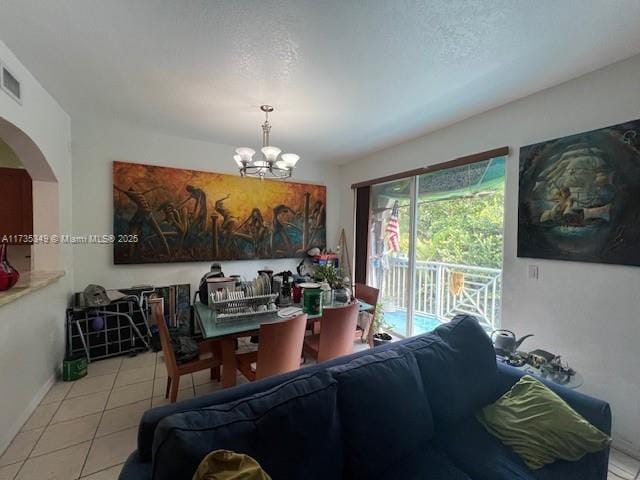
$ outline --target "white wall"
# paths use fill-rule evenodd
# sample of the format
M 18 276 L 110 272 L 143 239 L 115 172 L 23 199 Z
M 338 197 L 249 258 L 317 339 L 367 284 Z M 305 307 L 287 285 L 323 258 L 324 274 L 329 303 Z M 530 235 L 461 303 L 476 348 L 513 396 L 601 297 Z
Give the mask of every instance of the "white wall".
M 46 390 L 61 362 L 64 351 L 64 314 L 73 279 L 71 249 L 63 247 L 55 268 L 67 270 L 67 275 L 56 283 L 36 293 L 0 307 L 0 440 L 0 453 L 6 447 Z M 23 102 L 21 106 L 0 91 L 0 118 L 12 123 L 29 136 L 40 149 L 54 174 L 59 180 L 60 193 L 57 202 L 48 205 L 49 214 L 59 217 L 60 229 L 71 231 L 71 161 L 69 149 L 70 135 L 70 118 L 21 64 L 5 45 L 0 40 L 0 58 L 22 82 Z
M 25 168 L 23 164 L 12 149 L 0 137 L 0 168 Z
M 424 136 L 352 162 L 340 169 L 342 199 L 345 205 L 341 212 L 341 224 L 352 226 L 352 200 L 351 183 L 452 159 L 456 157 L 508 145 L 512 152 L 507 163 L 504 251 L 503 326 L 515 330 L 517 334 L 534 333 L 535 337 L 526 342 L 527 348 L 542 348 L 559 354 L 584 375 L 585 381 L 582 391 L 610 402 L 613 410 L 615 439 L 619 447 L 640 453 L 640 268 L 632 267 L 516 258 L 518 175 L 518 154 L 520 146 L 640 118 L 640 55 Z M 527 279 L 528 264 L 539 265 L 539 281 Z
M 237 174 L 232 158 L 234 147 L 226 145 L 197 141 L 152 132 L 132 125 L 123 125 L 97 119 L 72 118 L 73 149 L 74 230 L 76 234 L 91 233 L 108 234 L 113 232 L 112 161 L 117 160 L 190 169 Z M 207 272 L 212 262 L 142 265 L 113 265 L 113 247 L 109 245 L 81 245 L 74 250 L 76 270 L 75 275 L 75 289 L 80 290 L 90 283 L 97 283 L 109 288 L 125 287 L 137 284 L 161 284 L 191 283 L 195 289 L 203 272 Z M 338 206 L 337 167 L 326 164 L 322 165 L 303 157 L 292 181 L 307 182 L 327 185 L 327 243 L 334 248 L 337 242 Z M 250 277 L 257 275 L 257 270 L 267 265 L 275 271 L 294 269 L 300 260 L 260 260 L 251 261 L 222 262 L 224 274 L 238 274 Z

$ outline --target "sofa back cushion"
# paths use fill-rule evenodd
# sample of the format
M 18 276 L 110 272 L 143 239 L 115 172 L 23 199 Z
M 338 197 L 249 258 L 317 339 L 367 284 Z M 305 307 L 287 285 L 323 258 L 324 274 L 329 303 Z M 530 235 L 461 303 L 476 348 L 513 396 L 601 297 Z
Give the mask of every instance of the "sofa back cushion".
M 231 403 L 169 416 L 159 423 L 155 433 L 153 449 L 153 480 L 190 480 L 202 459 L 212 450 L 225 449 L 249 455 L 258 461 L 263 469 L 274 479 L 308 480 L 334 478 L 340 478 L 342 470 L 342 450 L 336 404 L 337 383 L 325 370 L 314 374 L 301 376 L 280 385 L 268 391 Z
M 380 467 L 386 465 L 391 466 L 400 459 L 426 445 L 433 433 L 433 424 L 429 405 L 415 358 L 405 348 L 399 348 L 361 357 L 343 365 L 333 367 L 328 370 L 338 382 L 338 403 L 345 458 L 346 478 L 363 479 L 387 478 Z
M 498 379 L 495 352 L 489 337 L 473 316 L 458 316 L 450 322 L 435 329 L 431 334 L 419 337 L 403 346 L 412 352 L 417 361 L 433 415 L 436 431 L 452 424 L 493 401 Z

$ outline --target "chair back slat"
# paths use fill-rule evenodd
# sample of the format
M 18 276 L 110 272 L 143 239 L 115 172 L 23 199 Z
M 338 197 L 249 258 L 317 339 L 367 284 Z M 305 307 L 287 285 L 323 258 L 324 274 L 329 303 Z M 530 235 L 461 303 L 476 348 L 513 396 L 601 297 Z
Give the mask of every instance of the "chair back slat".
M 324 361 L 334 358 L 352 353 L 353 349 L 354 332 L 357 324 L 358 308 L 358 303 L 353 303 L 346 306 L 333 308 L 325 308 L 320 323 L 321 328 L 320 332 L 318 352 L 318 362 Z
M 153 298 L 149 300 L 150 307 L 151 305 L 152 316 L 158 328 L 163 353 L 164 361 L 168 373 L 171 375 L 177 374 L 178 368 L 177 363 L 171 342 L 169 332 L 164 317 L 164 302 L 163 298 Z
M 360 283 L 356 283 L 354 295 L 356 299 L 357 299 L 374 306 L 367 312 L 371 315 L 369 318 L 369 322 L 367 327 L 362 326 L 362 335 L 366 334 L 368 343 L 370 347 L 374 347 L 373 336 L 374 332 L 373 330 L 374 324 L 373 326 L 379 295 L 379 289 Z
M 258 355 L 257 356 L 256 380 L 270 376 L 299 369 L 307 320 L 307 314 L 302 314 L 292 318 L 272 323 L 265 323 L 260 326 Z
M 355 290 L 354 294 L 355 298 L 360 300 L 371 305 L 374 307 L 371 311 L 372 314 L 375 314 L 375 308 L 378 303 L 379 293 L 379 289 L 360 283 L 355 283 Z

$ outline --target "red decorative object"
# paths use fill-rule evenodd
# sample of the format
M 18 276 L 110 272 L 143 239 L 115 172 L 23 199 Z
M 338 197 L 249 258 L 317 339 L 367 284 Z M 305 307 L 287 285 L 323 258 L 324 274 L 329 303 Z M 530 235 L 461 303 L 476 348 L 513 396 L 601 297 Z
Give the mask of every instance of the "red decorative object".
M 9 289 L 15 285 L 19 279 L 20 276 L 18 271 L 10 265 L 7 259 L 7 243 L 0 243 L 0 291 L 4 291 Z

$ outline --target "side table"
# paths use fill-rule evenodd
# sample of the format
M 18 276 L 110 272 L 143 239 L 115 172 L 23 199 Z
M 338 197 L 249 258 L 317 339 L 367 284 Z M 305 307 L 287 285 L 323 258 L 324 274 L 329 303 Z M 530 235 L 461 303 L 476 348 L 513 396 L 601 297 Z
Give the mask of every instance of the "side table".
M 550 375 L 540 369 L 526 363 L 520 367 L 509 363 L 507 358 L 496 354 L 496 359 L 497 361 L 517 368 L 530 375 L 547 380 L 570 389 L 576 389 L 582 386 L 584 382 L 583 376 L 578 372 L 567 379 L 566 376 L 561 376 Z

